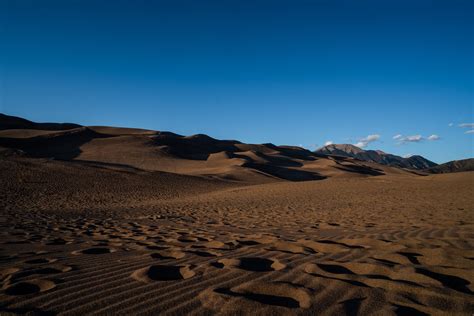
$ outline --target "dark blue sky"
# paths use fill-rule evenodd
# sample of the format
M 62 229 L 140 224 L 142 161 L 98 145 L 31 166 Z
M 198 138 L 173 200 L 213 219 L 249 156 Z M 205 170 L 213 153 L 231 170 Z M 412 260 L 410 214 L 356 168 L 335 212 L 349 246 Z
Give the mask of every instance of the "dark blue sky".
M 400 155 L 421 154 L 437 162 L 474 156 L 472 128 L 458 125 L 474 122 L 474 1 L 402 1 L 327 0 L 301 1 L 171 1 L 0 0 L 1 45 L 0 50 L 0 112 L 40 121 L 69 121 L 87 124 L 132 126 L 171 131 L 183 134 L 205 133 L 217 138 L 238 139 L 245 142 L 302 145 L 312 149 L 329 141 L 359 143 Z

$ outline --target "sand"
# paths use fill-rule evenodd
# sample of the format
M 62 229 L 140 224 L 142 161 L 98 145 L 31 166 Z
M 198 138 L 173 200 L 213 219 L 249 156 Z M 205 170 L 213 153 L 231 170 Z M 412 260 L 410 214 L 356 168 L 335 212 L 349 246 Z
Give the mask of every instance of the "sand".
M 15 313 L 77 315 L 212 315 L 293 315 L 472 315 L 474 311 L 474 191 L 474 172 L 420 176 L 399 169 L 385 169 L 384 175 L 374 176 L 338 172 L 330 160 L 318 160 L 301 167 L 316 170 L 328 177 L 323 180 L 298 182 L 284 181 L 267 177 L 239 175 L 248 181 L 225 180 L 221 177 L 207 177 L 148 170 L 128 165 L 78 161 L 58 161 L 42 158 L 9 157 L 0 159 L 0 209 L 0 278 L 1 282 L 0 307 L 2 314 Z M 237 159 L 221 154 L 211 158 L 219 160 Z
M 51 123 L 40 124 L 0 114 L 0 314 L 61 315 L 473 315 L 474 308 L 474 171 L 433 175 L 340 157 L 319 155 L 298 147 L 242 143 L 234 140 L 220 141 L 205 135 L 182 136 L 171 133 L 138 129 Z

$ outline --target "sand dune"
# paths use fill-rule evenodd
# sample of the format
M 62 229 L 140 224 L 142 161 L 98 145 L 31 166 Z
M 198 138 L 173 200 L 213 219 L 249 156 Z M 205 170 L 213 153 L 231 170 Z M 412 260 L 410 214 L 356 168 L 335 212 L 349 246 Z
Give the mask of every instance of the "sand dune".
M 5 157 L 2 161 L 2 196 L 10 196 L 2 205 L 1 228 L 1 289 L 2 312 L 51 312 L 70 315 L 98 314 L 153 314 L 164 312 L 171 314 L 333 314 L 471 314 L 473 310 L 474 255 L 472 173 L 420 176 L 404 173 L 362 178 L 331 177 L 323 181 L 295 182 L 277 182 L 255 185 L 223 180 L 147 171 L 126 167 Z
M 474 311 L 474 172 L 448 174 L 422 175 L 410 171 L 342 157 L 321 157 L 298 147 L 244 144 L 234 141 L 219 141 L 203 135 L 184 136 L 145 130 L 102 127 L 76 127 L 72 129 L 41 133 L 6 130 L 0 133 L 0 146 L 6 148 L 0 156 L 0 314 L 119 315 L 404 315 L 472 315 Z
M 367 163 L 348 158 L 321 157 L 316 154 L 302 148 L 269 144 L 243 144 L 237 141 L 217 140 L 205 135 L 182 136 L 171 133 L 137 129 L 94 126 L 96 127 L 82 127 L 61 131 L 40 131 L 28 129 L 21 130 L 17 129 L 0 131 L 0 146 L 23 151 L 29 157 L 96 162 L 124 165 L 149 171 L 159 171 L 252 183 L 263 183 L 281 180 L 299 181 L 320 180 L 335 176 L 374 176 L 390 173 L 398 173 L 400 169 L 384 167 L 383 171 Z

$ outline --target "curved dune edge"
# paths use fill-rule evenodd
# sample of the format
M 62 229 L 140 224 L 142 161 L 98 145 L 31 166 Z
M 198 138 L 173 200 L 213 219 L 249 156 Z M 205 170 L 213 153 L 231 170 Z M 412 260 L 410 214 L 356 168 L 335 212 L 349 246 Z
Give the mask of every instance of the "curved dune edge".
M 288 253 L 299 254 L 309 254 L 317 252 L 310 248 L 297 243 L 287 242 L 277 242 L 273 244 L 268 248 L 266 248 L 267 250 L 284 252 Z
M 32 265 L 38 265 L 52 263 L 57 261 L 59 259 L 53 258 L 39 258 L 35 259 L 30 259 L 25 261 L 25 263 Z
M 42 279 L 34 279 L 36 280 L 31 280 L 18 282 L 10 285 L 6 285 L 4 288 L 5 294 L 12 296 L 18 296 L 35 294 L 47 291 L 52 289 L 56 287 L 56 285 L 53 281 Z
M 196 273 L 192 270 L 193 266 L 189 265 L 178 266 L 168 265 L 153 265 L 134 271 L 131 275 L 131 277 L 138 281 L 146 283 L 150 283 L 156 281 L 165 281 L 182 280 L 192 278 Z
M 107 254 L 111 253 L 116 252 L 116 249 L 107 247 L 93 247 L 84 249 L 80 250 L 74 251 L 70 254 L 77 255 L 98 255 Z
M 309 290 L 301 286 L 286 282 L 277 282 L 255 281 L 229 288 L 223 287 L 206 289 L 199 296 L 202 305 L 206 308 L 212 310 L 225 312 L 226 314 L 241 313 L 253 313 L 262 308 L 282 308 L 286 310 L 295 309 L 306 309 L 311 307 L 311 294 Z
M 276 259 L 263 258 L 255 257 L 242 257 L 244 258 L 232 259 L 221 259 L 216 261 L 213 265 L 219 268 L 236 268 L 249 271 L 258 272 L 272 271 L 276 271 L 284 269 L 287 266 Z
M 163 251 L 158 251 L 153 253 L 150 255 L 152 258 L 159 259 L 180 259 L 184 257 L 185 257 L 186 254 L 183 252 L 179 250 L 161 250 Z

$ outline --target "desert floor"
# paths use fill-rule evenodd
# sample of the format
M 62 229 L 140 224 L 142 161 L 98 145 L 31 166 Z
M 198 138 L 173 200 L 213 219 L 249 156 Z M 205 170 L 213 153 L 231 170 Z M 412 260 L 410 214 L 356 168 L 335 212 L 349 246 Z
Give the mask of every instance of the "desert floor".
M 472 315 L 474 310 L 474 172 L 424 176 L 388 175 L 363 178 L 337 177 L 319 181 L 293 182 L 283 181 L 256 185 L 155 172 L 143 172 L 129 168 L 26 159 L 0 160 L 0 274 L 0 310 L 2 314 L 15 313 L 79 315 L 121 314 L 126 315 L 158 314 L 191 315 L 215 314 L 284 315 L 292 314 L 315 315 L 426 315 Z

